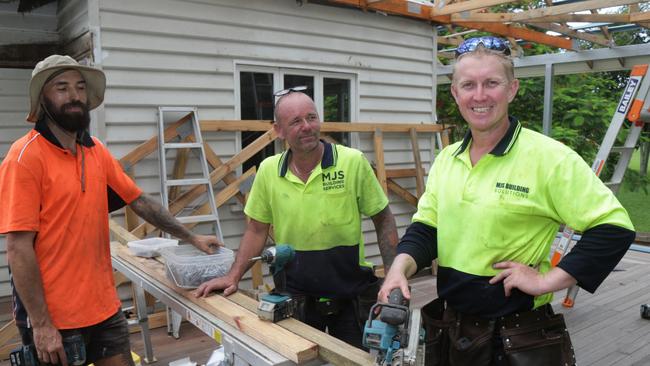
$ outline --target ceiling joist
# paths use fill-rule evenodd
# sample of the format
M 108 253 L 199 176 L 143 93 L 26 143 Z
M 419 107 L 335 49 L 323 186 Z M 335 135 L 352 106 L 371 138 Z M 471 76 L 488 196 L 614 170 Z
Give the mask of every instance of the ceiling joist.
M 443 0 L 311 0 L 318 2 L 341 6 L 357 7 L 366 11 L 374 11 L 389 15 L 395 15 L 418 19 L 445 26 L 450 35 L 438 37 L 438 43 L 442 46 L 457 46 L 462 40 L 461 36 L 474 31 L 487 32 L 513 40 L 513 46 L 522 41 L 537 43 L 568 50 L 579 50 L 592 44 L 597 46 L 612 47 L 616 46 L 611 35 L 611 31 L 608 25 L 615 24 L 650 27 L 650 11 L 641 11 L 638 0 L 598 0 L 564 1 L 557 5 L 551 0 L 545 0 L 543 7 L 512 12 L 492 11 L 492 7 L 517 2 L 513 0 L 467 0 L 463 1 Z M 599 13 L 599 9 L 628 6 L 629 13 Z M 588 23 L 579 27 L 568 25 L 574 22 Z

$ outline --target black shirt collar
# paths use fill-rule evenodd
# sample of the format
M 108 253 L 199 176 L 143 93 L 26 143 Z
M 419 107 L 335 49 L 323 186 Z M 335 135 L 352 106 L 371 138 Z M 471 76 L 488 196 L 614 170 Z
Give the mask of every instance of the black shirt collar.
M 337 152 L 334 144 L 331 144 L 323 140 L 319 140 L 324 146 L 323 156 L 321 162 L 321 168 L 323 170 L 336 164 Z M 280 160 L 279 167 L 279 175 L 284 178 L 289 168 L 289 161 L 292 153 L 289 148 L 282 156 Z
M 508 153 L 517 139 L 521 128 L 521 123 L 515 118 L 509 115 L 509 125 L 508 129 L 506 133 L 495 147 L 489 153 L 496 156 L 502 156 Z M 454 156 L 458 155 L 465 151 L 471 141 L 472 137 L 471 133 L 471 129 L 468 129 L 459 148 L 454 152 Z
M 34 129 L 38 132 L 47 140 L 54 145 L 63 149 L 63 147 L 51 130 L 43 117 L 36 122 Z M 83 146 L 88 147 L 93 147 L 95 144 L 90 135 L 88 131 L 84 131 L 82 135 L 81 139 L 77 138 L 77 142 Z

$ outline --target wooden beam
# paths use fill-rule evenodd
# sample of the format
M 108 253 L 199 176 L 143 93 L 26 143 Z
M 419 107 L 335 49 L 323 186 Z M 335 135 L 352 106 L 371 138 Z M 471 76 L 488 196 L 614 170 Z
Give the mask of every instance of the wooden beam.
M 416 169 L 414 168 L 404 168 L 402 169 L 386 169 L 386 177 L 389 178 L 408 178 L 415 177 L 417 176 Z M 424 169 L 420 168 L 420 172 L 424 175 Z
M 360 0 L 327 0 L 330 3 L 350 6 L 366 10 L 366 9 L 378 11 L 389 14 L 394 14 L 422 20 L 438 22 L 439 23 L 449 23 L 449 16 L 436 16 L 431 13 L 431 9 L 433 8 L 433 4 L 418 3 L 401 0 L 385 0 L 378 3 L 369 4 L 367 3 L 361 3 Z
M 638 3 L 638 0 L 586 0 L 588 1 L 583 1 L 534 9 L 517 13 L 513 13 L 513 15 L 510 19 L 510 21 L 520 21 L 525 22 L 533 18 L 537 18 L 555 15 L 564 14 L 580 11 L 626 5 L 636 3 Z
M 223 321 L 236 328 L 243 333 L 255 339 L 293 362 L 300 364 L 318 358 L 318 345 L 299 336 L 273 323 L 261 320 L 255 313 L 248 310 L 220 295 L 216 295 L 205 298 L 197 298 L 189 291 L 177 287 L 166 277 L 164 265 L 156 260 L 137 257 L 130 254 L 127 248 L 119 245 L 113 245 L 111 249 L 112 253 L 176 292 L 194 304 L 208 311 Z
M 553 23 L 534 23 L 533 26 L 544 29 L 549 30 L 563 34 L 574 38 L 583 40 L 601 45 L 608 47 L 612 46 L 611 42 L 605 37 L 592 34 L 585 32 L 579 32 L 570 28 L 570 27 Z
M 23 345 L 22 344 L 19 340 L 19 342 L 15 342 L 7 344 L 3 344 L 0 348 L 0 360 L 8 360 L 9 358 L 10 353 L 15 349 Z
M 478 22 L 512 22 L 521 21 L 527 23 L 544 23 L 553 22 L 557 23 L 566 22 L 599 22 L 626 23 L 630 22 L 630 16 L 627 14 L 562 14 L 533 18 L 529 18 L 524 20 L 518 19 L 518 13 L 463 13 L 459 14 L 451 14 L 451 22 L 465 21 Z
M 424 191 L 424 177 L 422 171 L 422 164 L 417 133 L 414 129 L 410 129 L 410 136 L 412 148 L 414 159 L 416 174 L 416 189 L 417 197 L 421 197 Z
M 124 169 L 127 170 L 148 155 L 155 151 L 158 147 L 158 136 L 156 135 L 138 146 L 133 150 L 119 160 Z M 185 123 L 191 121 L 191 114 L 188 114 L 170 125 L 164 130 L 164 141 L 166 142 L 180 135 L 176 129 Z
M 374 143 L 375 163 L 377 174 L 377 178 L 385 194 L 388 194 L 386 179 L 385 164 L 384 157 L 383 138 L 382 131 L 376 128 L 373 139 Z
M 206 141 L 204 144 L 204 149 L 208 163 L 212 166 L 213 170 L 219 168 L 223 163 L 220 158 L 208 144 Z M 226 184 L 230 184 L 236 181 L 237 177 L 233 171 L 224 176 L 223 180 Z M 236 197 L 241 204 L 245 204 L 246 200 L 245 195 L 240 191 L 236 193 Z
M 434 5 L 431 10 L 431 17 L 434 17 L 462 12 L 466 12 L 466 11 L 484 8 L 507 3 L 513 2 L 516 0 L 471 0 L 460 2 L 455 3 L 443 6 L 439 6 L 445 2 L 438 0 L 436 3 L 440 5 Z
M 277 323 L 278 325 L 299 335 L 304 338 L 313 342 L 319 345 L 319 356 L 332 365 L 350 366 L 357 365 L 374 365 L 374 359 L 369 353 L 357 348 L 353 347 L 342 341 L 303 323 L 295 319 L 290 318 Z M 259 303 L 238 291 L 228 297 L 228 299 L 250 311 L 255 312 Z
M 408 203 L 416 207 L 418 202 L 418 198 L 416 197 L 407 190 L 402 187 L 393 180 L 391 179 L 387 179 L 387 185 L 390 190 Z
M 631 13 L 629 17 L 631 23 L 637 23 L 641 22 L 650 21 L 650 11 L 646 11 L 648 12 L 641 12 Z
M 130 206 L 131 205 L 126 205 L 125 210 L 125 221 L 127 230 L 132 230 L 140 224 L 139 217 L 135 212 Z M 132 165 L 127 171 L 126 169 L 126 174 L 135 181 L 135 175 L 134 168 Z
M 117 241 L 123 245 L 127 245 L 128 242 L 131 241 L 139 240 L 140 238 L 136 236 L 123 227 L 113 219 L 109 219 L 109 230 L 113 235 L 114 240 Z
M 379 128 L 382 132 L 401 133 L 408 133 L 412 127 L 419 133 L 426 132 L 435 133 L 452 127 L 447 125 L 430 123 L 423 123 L 419 124 L 409 123 L 392 123 L 358 122 L 352 123 L 344 122 L 322 122 L 321 127 L 321 133 L 336 132 L 373 132 Z M 264 132 L 272 129 L 272 125 L 269 121 L 257 120 L 200 120 L 201 130 L 205 132 L 228 131 L 257 131 Z
M 455 22 L 456 25 L 462 26 L 468 28 L 474 28 L 508 37 L 514 37 L 559 48 L 575 50 L 576 48 L 572 41 L 568 38 L 552 36 L 522 27 L 516 27 L 511 25 L 492 23 L 464 22 Z
M 19 332 L 18 333 L 18 329 L 15 324 L 15 320 L 11 320 L 3 326 L 0 330 L 0 344 L 5 344 L 11 340 L 12 339 L 18 336 Z

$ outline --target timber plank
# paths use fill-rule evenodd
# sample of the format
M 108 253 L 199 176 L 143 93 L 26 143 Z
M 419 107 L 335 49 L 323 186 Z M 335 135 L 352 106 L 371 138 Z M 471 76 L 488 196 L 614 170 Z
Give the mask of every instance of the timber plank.
M 376 172 L 377 178 L 383 190 L 386 195 L 388 194 L 388 190 L 387 186 L 384 159 L 383 135 L 381 130 L 377 128 L 374 132 L 374 144 L 375 160 Z
M 416 169 L 416 189 L 417 197 L 421 197 L 424 192 L 424 176 L 422 172 L 422 163 L 420 155 L 420 151 L 417 133 L 414 128 L 409 130 L 412 147 Z
M 288 359 L 299 364 L 315 359 L 318 354 L 318 345 L 303 338 L 273 323 L 263 321 L 258 318 L 256 314 L 219 295 L 211 296 L 207 298 L 197 298 L 189 291 L 178 288 L 167 279 L 163 264 L 153 259 L 142 258 L 131 255 L 125 247 L 118 245 L 112 245 L 112 251 L 119 257 L 137 267 L 143 272 L 180 294 L 193 303 L 210 312 L 232 326 L 237 328 L 243 333 L 259 341 Z
M 409 133 L 409 129 L 414 129 L 418 132 L 427 132 L 431 133 L 442 132 L 450 129 L 452 125 L 437 124 L 391 123 L 361 122 L 357 122 L 351 123 L 347 122 L 343 123 L 339 122 L 321 122 L 321 132 L 325 133 L 332 132 L 374 132 L 377 128 L 384 132 L 392 132 Z M 201 120 L 201 131 L 256 131 L 263 132 L 273 128 L 271 121 L 265 120 Z
M 15 320 L 11 320 L 11 321 L 4 325 L 0 330 L 0 344 L 5 344 L 10 340 L 18 336 L 18 329 L 15 324 Z
M 352 346 L 338 339 L 305 324 L 293 318 L 289 318 L 281 321 L 276 324 L 299 335 L 304 338 L 313 342 L 319 345 L 319 355 L 325 360 L 335 365 L 351 366 L 354 365 L 373 365 L 374 359 L 370 354 Z M 255 313 L 259 302 L 241 293 L 237 292 L 228 296 L 228 299 Z
M 158 136 L 156 135 L 138 146 L 133 150 L 119 160 L 124 169 L 128 171 L 131 167 L 157 149 L 158 145 Z M 190 113 L 177 121 L 169 125 L 164 131 L 164 139 L 166 143 L 179 135 L 176 129 L 188 121 L 190 121 L 191 115 Z

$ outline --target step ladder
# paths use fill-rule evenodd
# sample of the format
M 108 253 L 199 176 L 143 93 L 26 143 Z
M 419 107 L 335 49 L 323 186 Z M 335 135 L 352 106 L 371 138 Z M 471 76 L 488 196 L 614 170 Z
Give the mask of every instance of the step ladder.
M 211 180 L 201 133 L 197 109 L 193 107 L 158 107 L 158 137 L 161 192 L 162 203 L 165 208 L 169 208 L 169 188 L 174 187 L 180 187 L 205 186 L 210 213 L 202 215 L 183 215 L 183 210 L 175 217 L 182 223 L 211 224 L 215 235 L 223 243 L 223 237 Z M 198 157 L 201 170 L 200 178 L 169 179 L 167 171 L 166 156 L 168 151 L 174 150 L 178 152 L 182 149 L 189 149 L 191 154 Z M 168 307 L 167 314 L 168 333 L 175 338 L 179 339 L 179 330 L 182 319 L 181 315 Z M 173 123 L 185 118 L 189 119 L 185 123 L 178 127 L 179 137 L 174 141 L 166 141 L 164 132 L 167 124 Z M 165 233 L 166 238 L 171 236 Z
M 180 215 L 175 217 L 182 223 L 212 223 L 215 235 L 223 242 L 223 238 L 211 181 L 198 117 L 197 109 L 189 107 L 158 107 L 159 132 L 158 136 L 159 144 L 159 157 L 161 181 L 161 193 L 163 206 L 169 208 L 169 188 L 172 187 L 205 185 L 210 211 L 204 215 Z M 198 157 L 201 169 L 201 176 L 197 178 L 169 179 L 166 164 L 166 155 L 169 150 L 189 149 Z M 189 121 L 178 128 L 180 142 L 166 142 L 164 136 L 165 125 L 189 116 Z M 182 142 L 189 139 L 191 142 Z
M 615 113 L 601 144 L 591 169 L 599 177 L 611 153 L 620 153 L 619 158 L 610 180 L 604 183 L 616 194 L 620 188 L 626 171 L 642 131 L 645 122 L 650 122 L 650 77 L 647 77 L 648 64 L 634 66 L 621 98 L 617 106 Z M 551 259 L 551 264 L 554 268 L 567 252 L 574 236 L 574 230 L 566 225 Z M 575 285 L 568 289 L 562 305 L 566 307 L 574 307 L 575 299 L 579 290 L 579 286 Z M 623 146 L 614 146 L 618 135 L 623 127 L 626 118 L 631 122 L 631 126 L 627 129 L 627 134 Z

